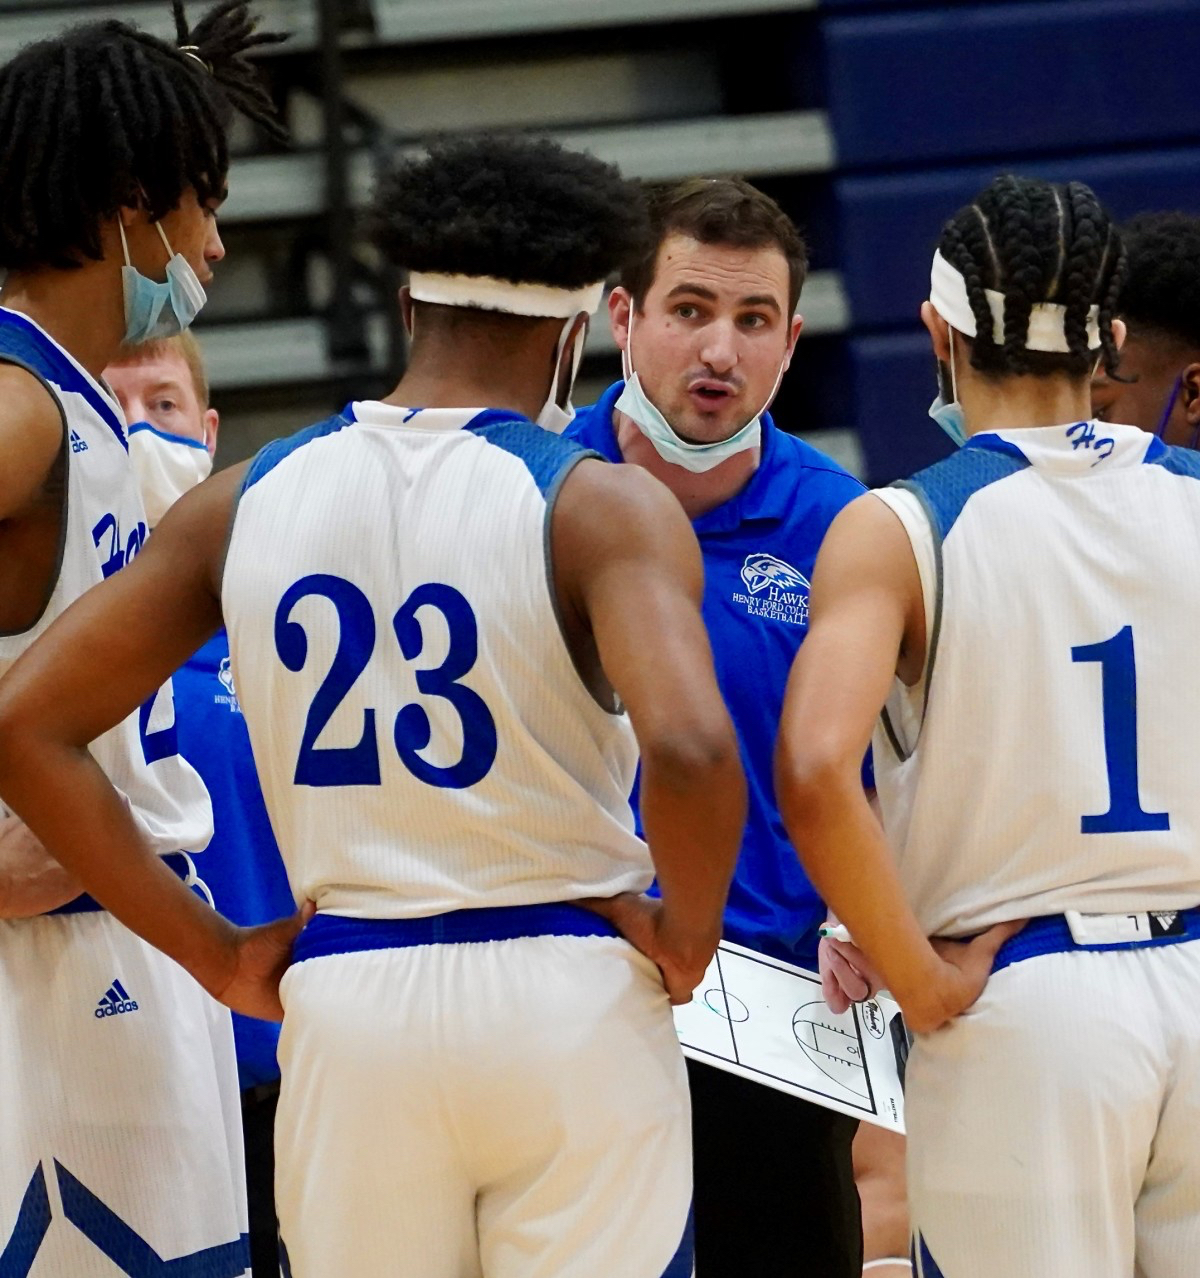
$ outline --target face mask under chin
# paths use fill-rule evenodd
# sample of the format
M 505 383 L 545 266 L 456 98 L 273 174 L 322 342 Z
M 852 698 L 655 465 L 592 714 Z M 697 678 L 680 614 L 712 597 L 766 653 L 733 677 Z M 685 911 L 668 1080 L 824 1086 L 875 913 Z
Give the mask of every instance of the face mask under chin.
M 782 360 L 773 386 L 761 410 L 734 434 L 725 439 L 708 443 L 691 443 L 679 435 L 646 393 L 639 375 L 632 367 L 633 314 L 631 309 L 628 338 L 623 356 L 624 387 L 614 407 L 634 423 L 664 461 L 698 474 L 711 470 L 738 453 L 761 446 L 763 415 L 777 393 L 784 371 Z
M 128 346 L 173 337 L 190 327 L 207 300 L 207 295 L 194 270 L 181 254 L 174 253 L 160 223 L 154 225 L 168 255 L 165 281 L 160 283 L 142 274 L 132 265 L 124 228 L 118 219 L 125 261 L 122 271 L 126 328 L 123 340 Z

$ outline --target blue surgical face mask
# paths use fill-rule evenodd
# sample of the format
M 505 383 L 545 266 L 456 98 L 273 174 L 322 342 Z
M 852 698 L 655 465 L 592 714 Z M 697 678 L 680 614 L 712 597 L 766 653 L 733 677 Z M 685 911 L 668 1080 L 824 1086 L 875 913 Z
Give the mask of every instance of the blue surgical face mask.
M 124 228 L 118 220 L 125 258 L 122 274 L 126 327 L 124 342 L 131 345 L 175 336 L 190 327 L 207 300 L 205 291 L 194 271 L 182 255 L 174 253 L 160 224 L 155 225 L 168 254 L 165 282 L 159 283 L 141 274 L 131 264 Z
M 962 447 L 967 441 L 964 410 L 956 398 L 954 363 L 954 351 L 953 332 L 950 336 L 950 392 L 953 397 L 950 403 L 946 401 L 940 391 L 931 404 L 928 411 L 929 415 L 958 447 Z
M 633 325 L 633 316 L 631 307 L 629 338 L 623 358 L 625 385 L 614 408 L 629 417 L 646 437 L 659 455 L 666 461 L 695 473 L 707 472 L 737 453 L 760 446 L 762 429 L 761 418 L 777 392 L 784 371 L 782 362 L 774 385 L 763 409 L 730 438 L 709 443 L 693 443 L 683 440 L 674 430 L 660 411 L 648 398 L 632 365 L 631 352 Z

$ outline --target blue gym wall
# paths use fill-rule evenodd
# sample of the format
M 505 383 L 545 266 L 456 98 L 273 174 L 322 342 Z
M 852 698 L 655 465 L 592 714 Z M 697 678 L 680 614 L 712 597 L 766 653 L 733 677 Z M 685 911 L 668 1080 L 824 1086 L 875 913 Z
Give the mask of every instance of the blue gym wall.
M 996 174 L 1004 171 L 1089 183 L 1120 220 L 1147 209 L 1181 208 L 1200 214 L 1200 4 L 1195 0 L 1066 0 L 927 6 L 823 0 L 818 31 L 825 100 L 836 142 L 836 164 L 832 179 L 832 255 L 844 278 L 852 322 L 842 350 L 831 352 L 831 376 L 845 378 L 847 409 L 860 438 L 870 482 L 885 483 L 944 455 L 949 447 L 925 411 L 935 391 L 932 358 L 916 312 L 927 294 L 929 261 L 943 222 Z M 812 53 L 800 49 L 794 55 L 797 100 L 811 95 Z

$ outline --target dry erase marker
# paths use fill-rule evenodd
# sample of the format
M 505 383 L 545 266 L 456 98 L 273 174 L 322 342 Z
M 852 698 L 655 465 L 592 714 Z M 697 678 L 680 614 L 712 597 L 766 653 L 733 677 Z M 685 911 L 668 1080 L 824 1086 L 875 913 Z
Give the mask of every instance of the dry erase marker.
M 819 932 L 822 937 L 839 941 L 846 943 L 853 943 L 851 935 L 848 929 L 844 925 L 838 924 L 836 925 L 828 925 L 820 927 Z

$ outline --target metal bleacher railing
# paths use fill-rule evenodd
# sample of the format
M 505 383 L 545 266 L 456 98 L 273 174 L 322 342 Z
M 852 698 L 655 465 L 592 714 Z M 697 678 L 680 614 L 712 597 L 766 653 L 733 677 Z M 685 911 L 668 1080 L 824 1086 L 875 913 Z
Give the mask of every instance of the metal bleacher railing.
M 618 164 L 628 175 L 654 179 L 737 172 L 752 176 L 826 172 L 833 164 L 833 142 L 824 111 L 799 110 L 548 130 L 560 140 Z M 610 0 L 602 6 L 577 0 L 407 0 L 373 0 L 374 33 L 353 32 L 344 43 L 344 56 L 368 43 L 386 47 L 427 41 L 682 19 L 795 9 L 776 0 Z M 313 317 L 221 326 L 205 331 L 215 385 L 228 388 L 334 377 L 339 362 L 328 320 Z M 327 211 L 331 156 L 328 143 L 319 150 L 239 158 L 231 175 L 231 197 L 222 213 L 225 224 L 269 223 L 322 215 Z M 810 281 L 804 305 L 810 333 L 840 331 L 847 324 L 847 308 L 839 276 L 823 271 Z M 352 211 L 364 206 L 374 185 L 378 146 L 347 144 L 340 158 L 346 206 Z M 378 316 L 366 315 L 363 334 L 373 363 L 385 357 L 388 327 Z M 589 357 L 614 354 L 604 322 L 595 324 L 587 353 Z M 287 23 L 293 30 L 302 10 L 314 6 L 288 5 Z M 269 364 L 254 355 L 264 348 L 272 352 Z M 314 32 L 320 24 L 301 21 L 301 29 Z

